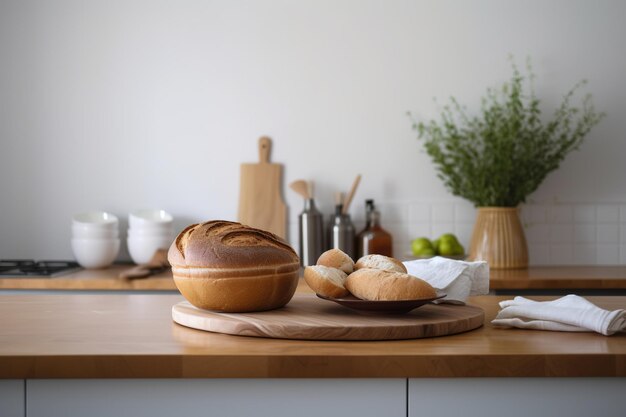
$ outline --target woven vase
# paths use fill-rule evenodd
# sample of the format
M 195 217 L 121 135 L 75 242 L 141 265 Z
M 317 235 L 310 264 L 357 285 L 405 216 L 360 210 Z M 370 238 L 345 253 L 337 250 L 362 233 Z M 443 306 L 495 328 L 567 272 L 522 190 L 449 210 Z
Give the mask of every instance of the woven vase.
M 518 209 L 513 207 L 479 207 L 477 217 L 471 238 L 469 260 L 485 260 L 492 269 L 511 269 L 528 267 L 528 250 L 525 235 L 519 217 Z

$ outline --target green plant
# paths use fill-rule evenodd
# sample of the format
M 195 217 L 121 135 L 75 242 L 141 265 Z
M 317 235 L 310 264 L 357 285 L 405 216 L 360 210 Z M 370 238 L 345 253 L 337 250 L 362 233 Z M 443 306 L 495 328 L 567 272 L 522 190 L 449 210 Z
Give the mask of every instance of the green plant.
M 590 93 L 583 97 L 581 107 L 574 107 L 570 104 L 577 90 L 585 84 L 585 80 L 578 83 L 565 95 L 561 104 L 548 122 L 542 120 L 539 100 L 534 93 L 534 75 L 529 62 L 527 66 L 529 76 L 524 78 L 512 60 L 513 75 L 510 81 L 504 83 L 501 89 L 488 89 L 486 96 L 482 98 L 480 115 L 469 117 L 465 109 L 452 97 L 449 104 L 443 107 L 440 121 L 418 122 L 413 116 L 413 126 L 437 168 L 439 177 L 453 194 L 468 199 L 477 206 L 497 206 L 514 207 L 524 202 L 527 196 L 536 190 L 549 173 L 557 168 L 566 155 L 580 146 L 585 136 L 606 114 L 595 112 Z M 530 93 L 524 94 L 524 85 L 529 83 Z

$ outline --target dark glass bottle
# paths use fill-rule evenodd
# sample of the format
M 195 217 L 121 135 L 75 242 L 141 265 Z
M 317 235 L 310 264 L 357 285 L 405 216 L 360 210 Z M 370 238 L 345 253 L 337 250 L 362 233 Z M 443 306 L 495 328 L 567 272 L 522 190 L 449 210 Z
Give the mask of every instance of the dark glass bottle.
M 382 228 L 380 224 L 380 213 L 375 209 L 374 200 L 366 200 L 366 227 L 356 236 L 357 258 L 365 255 L 374 254 L 378 254 L 393 257 L 392 235 Z

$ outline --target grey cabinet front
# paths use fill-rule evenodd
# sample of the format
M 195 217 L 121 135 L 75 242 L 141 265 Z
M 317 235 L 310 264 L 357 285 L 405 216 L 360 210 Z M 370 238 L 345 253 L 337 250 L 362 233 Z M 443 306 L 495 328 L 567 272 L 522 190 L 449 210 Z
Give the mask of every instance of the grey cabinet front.
M 5 417 L 25 417 L 25 392 L 24 387 L 25 383 L 24 380 L 0 380 L 0 416 Z
M 102 379 L 98 380 L 27 380 L 27 403 L 28 417 L 62 417 L 85 416 L 95 417 L 126 416 L 138 417 L 183 416 L 186 412 L 205 417 L 233 417 L 237 416 L 274 417 L 286 416 L 293 417 L 402 417 L 406 416 L 406 379 L 185 379 L 181 380 L 149 379 Z
M 622 417 L 626 415 L 623 399 L 626 389 L 626 378 L 444 378 L 409 378 L 408 397 L 408 417 L 502 416 L 511 417 L 550 416 L 585 417 L 593 416 L 612 417 Z

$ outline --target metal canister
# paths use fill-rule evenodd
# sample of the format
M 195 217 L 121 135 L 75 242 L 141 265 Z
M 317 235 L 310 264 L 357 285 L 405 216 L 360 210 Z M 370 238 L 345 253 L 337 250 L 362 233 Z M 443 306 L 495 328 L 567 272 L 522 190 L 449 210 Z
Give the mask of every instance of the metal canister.
M 322 213 L 317 209 L 313 199 L 306 199 L 304 205 L 304 210 L 299 216 L 299 234 L 300 262 L 303 267 L 311 265 L 315 265 L 319 257 L 323 252 L 324 248 L 323 225 L 323 218 Z
M 355 255 L 355 230 L 349 214 L 342 214 L 342 205 L 337 205 L 335 209 L 335 214 L 331 216 L 328 229 L 328 248 L 331 249 L 335 248 L 341 250 L 354 259 Z

